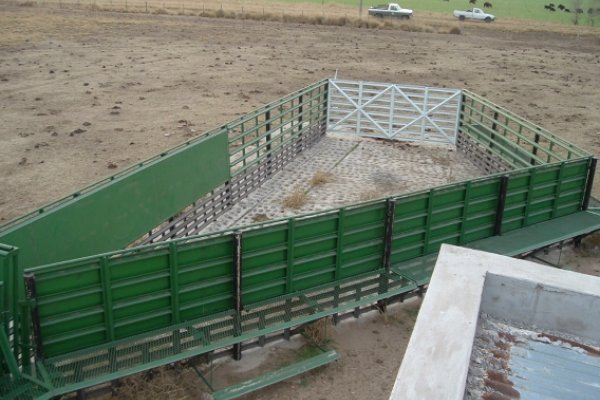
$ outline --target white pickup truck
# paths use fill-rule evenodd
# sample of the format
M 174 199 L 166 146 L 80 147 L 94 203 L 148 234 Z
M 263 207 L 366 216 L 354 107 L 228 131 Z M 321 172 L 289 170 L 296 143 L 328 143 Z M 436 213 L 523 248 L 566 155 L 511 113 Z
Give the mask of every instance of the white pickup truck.
M 413 10 L 409 9 L 403 9 L 399 4 L 395 3 L 389 3 L 389 4 L 373 6 L 368 9 L 368 14 L 376 17 L 383 18 L 384 16 L 397 17 L 401 19 L 409 19 L 413 14 Z
M 494 15 L 486 13 L 482 10 L 478 8 L 473 8 L 473 10 L 462 11 L 456 10 L 453 13 L 453 15 L 462 21 L 463 20 L 468 19 L 484 21 L 489 23 L 495 20 L 496 18 Z

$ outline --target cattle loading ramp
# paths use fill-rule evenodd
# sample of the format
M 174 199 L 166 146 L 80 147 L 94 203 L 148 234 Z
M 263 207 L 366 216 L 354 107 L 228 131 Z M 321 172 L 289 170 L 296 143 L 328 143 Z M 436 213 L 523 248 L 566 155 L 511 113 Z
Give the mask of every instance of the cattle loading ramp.
M 304 324 L 330 315 L 359 314 L 361 310 L 420 293 L 427 285 L 442 242 L 516 256 L 563 240 L 577 239 L 600 228 L 600 219 L 591 193 L 596 162 L 593 156 L 539 127 L 467 90 L 451 90 L 325 79 L 296 92 L 0 228 L 0 397 L 8 399 L 43 399 L 87 388 L 135 373 L 219 349 L 227 349 L 239 360 L 244 348 L 277 334 L 297 331 Z M 201 230 L 249 194 L 303 152 L 318 143 L 329 128 L 337 134 L 373 136 L 389 139 L 452 144 L 486 174 L 482 177 L 338 208 L 200 235 Z M 246 385 L 257 388 L 336 359 L 338 355 L 326 351 L 316 358 Z M 214 394 L 227 399 L 237 389 Z

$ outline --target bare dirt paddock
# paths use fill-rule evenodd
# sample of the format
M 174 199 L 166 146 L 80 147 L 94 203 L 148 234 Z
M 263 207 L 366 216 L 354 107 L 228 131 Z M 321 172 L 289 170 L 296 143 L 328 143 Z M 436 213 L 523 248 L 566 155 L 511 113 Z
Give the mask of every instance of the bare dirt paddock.
M 420 33 L 179 16 L 111 13 L 0 5 L 0 224 L 229 120 L 314 81 L 338 74 L 343 78 L 471 89 L 598 155 L 600 147 L 600 35 L 580 37 L 548 32 L 523 33 L 466 25 L 460 35 Z M 375 314 L 334 328 L 331 344 L 341 352 L 343 359 L 336 364 L 257 393 L 247 398 L 287 398 L 310 399 L 387 398 L 414 322 L 415 306 L 392 308 L 386 316 Z M 190 369 L 167 370 L 161 378 L 145 382 L 139 378 L 128 379 L 118 398 L 147 398 L 157 391 L 156 398 L 194 399 L 204 388 Z M 562 262 L 598 275 L 598 247 L 590 240 L 581 252 L 571 253 Z

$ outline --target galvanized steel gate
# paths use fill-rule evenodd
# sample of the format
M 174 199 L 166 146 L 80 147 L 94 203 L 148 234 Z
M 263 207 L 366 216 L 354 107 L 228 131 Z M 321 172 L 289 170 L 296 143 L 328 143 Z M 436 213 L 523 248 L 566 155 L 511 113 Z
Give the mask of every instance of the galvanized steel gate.
M 409 141 L 456 144 L 462 90 L 445 89 L 394 84 L 340 80 L 331 80 L 329 88 L 329 105 L 328 124 L 329 132 L 341 134 Z

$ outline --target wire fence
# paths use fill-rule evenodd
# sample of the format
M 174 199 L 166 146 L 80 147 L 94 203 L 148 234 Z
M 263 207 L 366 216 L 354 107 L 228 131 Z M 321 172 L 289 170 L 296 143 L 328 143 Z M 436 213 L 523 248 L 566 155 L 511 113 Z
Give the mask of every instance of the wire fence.
M 322 17 L 369 18 L 366 5 L 361 8 L 358 4 L 356 7 L 337 4 L 330 4 L 323 2 L 319 4 L 302 3 L 298 4 L 292 3 L 287 4 L 263 1 L 254 1 L 250 3 L 243 1 L 226 1 L 162 0 L 30 0 L 20 0 L 9 2 L 21 6 L 41 6 L 62 9 L 74 8 L 101 11 L 140 12 L 141 13 L 231 17 L 240 18 L 259 18 L 268 19 L 292 17 Z

